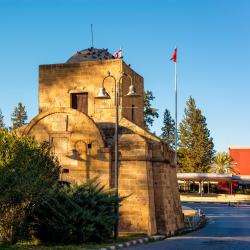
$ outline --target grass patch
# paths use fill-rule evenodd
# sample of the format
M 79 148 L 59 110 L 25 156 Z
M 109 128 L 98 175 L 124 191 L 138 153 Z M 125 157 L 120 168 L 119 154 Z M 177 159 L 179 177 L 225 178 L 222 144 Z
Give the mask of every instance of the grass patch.
M 13 245 L 9 245 L 1 243 L 0 244 L 0 249 L 3 250 L 73 250 L 96 249 L 107 246 L 111 245 L 125 242 L 145 237 L 148 235 L 141 233 L 121 233 L 120 232 L 118 241 L 116 241 L 112 239 L 106 241 L 102 243 L 86 243 L 82 244 L 64 245 L 44 245 L 39 243 L 39 241 L 35 241 L 19 242 L 17 244 Z

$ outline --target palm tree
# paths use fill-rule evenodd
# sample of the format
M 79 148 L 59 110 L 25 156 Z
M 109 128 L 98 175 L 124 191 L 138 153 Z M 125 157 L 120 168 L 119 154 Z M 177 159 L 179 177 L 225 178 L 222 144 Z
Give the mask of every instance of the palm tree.
M 214 173 L 221 174 L 225 174 L 230 173 L 237 174 L 238 172 L 234 167 L 235 164 L 232 158 L 228 153 L 224 152 L 217 152 L 215 156 L 213 162 L 211 166 L 211 170 L 210 171 Z

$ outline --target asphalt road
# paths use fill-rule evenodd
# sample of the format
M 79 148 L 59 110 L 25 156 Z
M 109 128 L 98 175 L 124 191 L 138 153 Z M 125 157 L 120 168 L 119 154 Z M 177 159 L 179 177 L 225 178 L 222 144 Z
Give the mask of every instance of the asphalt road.
M 151 250 L 155 249 L 160 250 L 197 250 L 195 249 L 204 250 L 225 250 L 241 250 L 250 249 L 250 206 L 240 207 L 230 207 L 225 204 L 199 204 L 185 203 L 186 205 L 203 210 L 209 220 L 205 227 L 197 231 L 181 236 L 166 239 L 166 240 L 148 244 L 135 246 L 130 248 L 132 250 Z

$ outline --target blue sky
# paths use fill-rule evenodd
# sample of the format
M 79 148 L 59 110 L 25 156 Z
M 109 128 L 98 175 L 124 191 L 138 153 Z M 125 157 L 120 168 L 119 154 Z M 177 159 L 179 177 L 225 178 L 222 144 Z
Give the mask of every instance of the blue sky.
M 174 117 L 174 65 L 169 59 L 176 44 L 179 50 L 178 59 L 179 83 L 179 106 L 178 111 L 179 121 L 183 116 L 183 112 L 187 98 L 192 95 L 207 119 L 207 123 L 214 141 L 216 150 L 226 151 L 229 146 L 250 146 L 250 117 L 249 113 L 250 97 L 250 1 L 246 0 L 151 0 L 125 0 L 121 1 L 104 0 L 0 0 L 0 7 L 0 107 L 5 117 L 5 123 L 10 126 L 10 115 L 18 102 L 23 102 L 27 109 L 30 120 L 38 113 L 38 64 L 63 63 L 77 51 L 91 46 L 90 23 L 94 24 L 94 46 L 100 48 L 108 48 L 111 53 L 122 46 L 124 54 L 124 60 L 145 78 L 145 89 L 152 90 L 156 98 L 153 104 L 159 110 L 161 117 L 156 121 L 152 130 L 160 135 L 162 123 L 162 115 L 167 107 Z

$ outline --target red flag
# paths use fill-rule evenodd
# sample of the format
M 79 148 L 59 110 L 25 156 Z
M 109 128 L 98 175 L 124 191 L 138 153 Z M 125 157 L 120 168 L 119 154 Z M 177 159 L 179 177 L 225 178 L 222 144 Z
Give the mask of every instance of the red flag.
M 116 52 L 114 55 L 115 58 L 117 59 L 122 58 L 122 49 L 120 49 L 117 51 Z
M 174 52 L 171 59 L 169 60 L 173 60 L 175 63 L 177 60 L 177 48 L 175 48 Z

